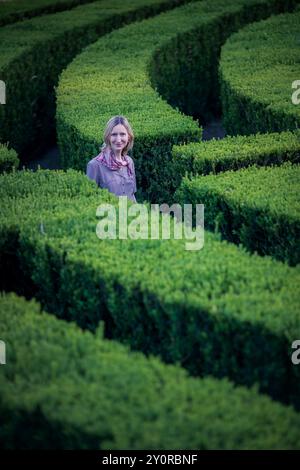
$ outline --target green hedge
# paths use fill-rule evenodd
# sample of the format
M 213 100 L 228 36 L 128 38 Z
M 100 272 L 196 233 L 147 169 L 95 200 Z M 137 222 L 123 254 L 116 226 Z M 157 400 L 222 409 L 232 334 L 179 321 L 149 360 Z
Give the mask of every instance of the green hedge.
M 1 26 L 27 18 L 31 18 L 43 14 L 56 12 L 72 8 L 80 4 L 92 2 L 94 0 L 11 0 L 0 2 L 0 26 Z
M 267 16 L 272 13 L 295 7 L 296 3 L 276 0 L 234 0 L 228 1 L 214 0 L 188 4 L 152 19 L 117 30 L 102 38 L 86 49 L 62 73 L 57 91 L 57 124 L 58 142 L 64 166 L 84 170 L 89 159 L 98 154 L 104 128 L 107 121 L 112 115 L 125 114 L 133 125 L 136 137 L 132 155 L 135 159 L 138 188 L 138 200 L 146 199 L 155 202 L 168 202 L 173 193 L 176 176 L 170 163 L 172 145 L 201 139 L 201 132 L 195 121 L 181 113 L 175 106 L 190 114 L 205 114 L 205 109 L 212 109 L 217 106 L 218 73 L 217 69 L 220 47 L 231 33 L 247 23 Z M 163 101 L 158 95 L 158 91 L 168 102 Z M 81 79 L 84 70 L 84 87 Z
M 277 15 L 265 21 L 250 25 L 239 32 L 231 36 L 222 49 L 220 65 L 220 78 L 224 125 L 229 134 L 250 134 L 258 132 L 274 132 L 299 128 L 300 118 L 300 107 L 292 104 L 292 82 L 299 77 L 300 58 L 298 45 L 300 13 Z
M 247 390 L 241 387 L 237 388 L 225 380 L 191 378 L 179 367 L 165 365 L 153 357 L 147 359 L 140 353 L 133 353 L 120 344 L 103 339 L 101 326 L 95 335 L 81 330 L 75 325 L 58 320 L 42 311 L 35 301 L 27 301 L 12 294 L 0 296 L 1 338 L 5 339 L 6 349 L 6 365 L 1 366 L 0 385 L 0 401 L 1 419 L 0 442 L 1 448 L 11 449 L 38 448 L 75 449 L 300 449 L 300 417 L 292 409 L 273 402 L 267 397 L 259 396 L 256 390 Z
M 297 46 L 291 47 L 297 38 L 299 14 L 287 14 L 248 26 L 228 40 L 222 50 L 220 70 L 223 99 L 224 122 L 227 130 L 234 133 L 248 133 L 256 131 L 280 131 L 288 128 L 293 129 L 298 126 L 295 119 L 300 116 L 299 108 L 291 103 L 292 83 L 296 76 L 297 60 Z M 294 265 L 299 263 L 299 251 L 296 246 L 299 235 L 299 225 L 297 220 L 295 195 L 283 194 L 279 175 L 281 170 L 269 169 L 264 171 L 252 170 L 257 175 L 261 175 L 257 182 L 251 182 L 251 173 L 238 171 L 236 175 L 220 176 L 214 181 L 213 175 L 207 179 L 197 178 L 191 181 L 185 180 L 174 197 L 174 201 L 181 202 L 205 203 L 206 227 L 212 229 L 219 228 L 225 237 L 237 243 L 242 242 L 249 250 L 264 254 L 269 254 L 280 260 L 285 260 Z M 227 170 L 238 170 L 253 164 L 260 165 L 279 165 L 286 161 L 299 163 L 300 143 L 300 134 L 298 128 L 294 131 L 233 137 L 182 146 L 174 146 L 173 151 L 174 172 L 176 176 L 176 187 L 180 186 L 182 176 L 215 174 Z M 261 189 L 261 184 L 265 184 L 265 196 L 273 198 L 281 208 L 275 208 L 272 203 L 253 201 L 253 193 Z M 228 177 L 238 187 L 233 200 L 225 188 Z M 290 191 L 290 180 L 297 186 L 297 171 L 294 176 L 291 172 L 285 185 L 286 194 Z M 251 189 L 251 196 L 244 193 L 243 184 Z M 260 107 L 262 115 L 256 114 L 257 106 Z M 286 207 L 285 200 L 289 200 L 292 207 Z M 270 179 L 265 183 L 261 182 L 266 176 Z M 271 52 L 276 44 L 276 54 Z M 287 213 L 283 215 L 283 206 Z
M 300 145 L 300 131 L 288 132 L 264 134 L 259 134 L 247 136 L 228 136 L 222 139 L 213 139 L 209 141 L 204 141 L 200 143 L 192 143 L 178 146 L 174 145 L 172 149 L 173 165 L 177 178 L 176 187 L 180 184 L 182 177 L 188 174 L 190 176 L 199 174 L 206 175 L 211 173 L 216 174 L 222 171 L 235 170 L 255 164 L 260 166 L 279 165 L 286 161 L 290 161 L 294 163 L 299 163 Z
M 294 9 L 298 1 L 251 1 L 218 1 L 204 1 L 200 7 L 199 16 L 201 20 L 200 27 L 188 34 L 181 34 L 171 42 L 167 43 L 164 47 L 156 50 L 151 75 L 152 83 L 169 103 L 180 108 L 184 113 L 197 117 L 203 122 L 213 119 L 220 111 L 218 71 L 220 51 L 225 40 L 244 25 L 284 11 L 289 11 Z
M 76 7 L 70 11 L 62 12 L 20 22 L 2 27 L 0 31 L 0 79 L 6 83 L 6 89 L 7 101 L 5 106 L 0 106 L 0 141 L 9 143 L 18 152 L 21 160 L 37 155 L 55 136 L 55 90 L 60 72 L 83 48 L 104 34 L 127 23 L 145 18 L 183 3 L 188 0 L 106 0 Z
M 8 172 L 18 168 L 19 166 L 19 160 L 16 151 L 13 149 L 9 149 L 8 146 L 0 143 L 0 174 L 4 172 Z
M 6 273 L 1 288 L 37 297 L 46 309 L 65 319 L 76 321 L 80 326 L 94 331 L 101 319 L 105 322 L 106 336 L 120 340 L 143 352 L 159 355 L 164 361 L 181 364 L 193 374 L 225 376 L 242 385 L 259 384 L 260 390 L 283 402 L 292 403 L 299 409 L 299 368 L 293 366 L 290 358 L 292 341 L 300 336 L 299 301 L 299 270 L 275 261 L 268 257 L 250 256 L 245 249 L 219 240 L 219 236 L 206 231 L 204 247 L 198 251 L 186 251 L 185 240 L 118 240 L 98 240 L 95 231 L 97 222 L 96 209 L 102 202 L 118 203 L 118 198 L 99 188 L 85 176 L 69 169 L 67 173 L 41 170 L 35 173 L 22 171 L 0 176 L 1 223 L 0 242 L 1 265 Z
M 200 176 L 189 179 L 184 179 L 174 198 L 178 203 L 205 204 L 205 228 L 221 232 L 224 237 L 233 243 L 241 243 L 252 252 L 256 251 L 262 255 L 268 254 L 279 260 L 286 261 L 293 266 L 300 263 L 300 249 L 299 245 L 300 233 L 300 202 L 299 198 L 300 172 L 299 165 L 292 165 L 289 161 L 278 167 L 269 167 L 261 168 L 254 166 L 238 171 L 228 171 L 216 175 Z

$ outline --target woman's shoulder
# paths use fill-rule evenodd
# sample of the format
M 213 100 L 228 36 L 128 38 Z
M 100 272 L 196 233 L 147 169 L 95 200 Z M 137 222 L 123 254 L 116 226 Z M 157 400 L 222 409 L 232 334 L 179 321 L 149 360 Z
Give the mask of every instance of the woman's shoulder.
M 126 156 L 128 160 L 131 165 L 134 165 L 134 162 L 131 156 L 127 155 Z
M 103 169 L 103 167 L 106 168 L 105 166 L 99 157 L 100 157 L 101 154 L 99 154 L 93 158 L 89 161 L 87 165 L 90 167 L 95 168 Z
M 90 166 L 97 166 L 98 164 L 98 160 L 97 162 L 98 154 L 97 156 L 88 161 L 87 165 Z

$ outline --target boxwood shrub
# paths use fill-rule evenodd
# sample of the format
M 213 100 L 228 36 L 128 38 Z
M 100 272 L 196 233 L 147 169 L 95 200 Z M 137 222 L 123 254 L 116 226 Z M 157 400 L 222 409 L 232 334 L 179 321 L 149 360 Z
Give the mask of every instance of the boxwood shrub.
M 85 170 L 87 161 L 98 154 L 106 121 L 113 115 L 125 114 L 133 126 L 136 138 L 132 155 L 135 159 L 138 182 L 138 200 L 148 199 L 152 202 L 168 202 L 174 191 L 176 176 L 170 163 L 172 145 L 201 140 L 201 132 L 196 121 L 189 116 L 183 115 L 182 111 L 192 115 L 205 116 L 206 110 L 218 108 L 218 64 L 220 48 L 230 34 L 249 22 L 266 17 L 272 13 L 295 7 L 296 2 L 249 0 L 212 0 L 188 4 L 153 18 L 113 31 L 84 50 L 62 73 L 57 90 L 57 137 L 64 167 Z
M 9 143 L 19 154 L 21 161 L 25 161 L 36 156 L 55 139 L 55 88 L 60 73 L 74 57 L 86 46 L 113 29 L 128 23 L 148 17 L 186 2 L 188 0 L 105 0 L 75 7 L 71 10 L 47 15 L 18 22 L 1 27 L 0 34 L 0 79 L 6 83 L 6 106 L 0 106 L 0 141 Z
M 264 254 L 268 254 L 294 265 L 299 263 L 299 252 L 297 248 L 299 235 L 298 213 L 296 192 L 298 173 L 298 166 L 287 166 L 284 170 L 272 168 L 262 170 L 254 169 L 205 178 L 198 177 L 193 180 L 191 176 L 214 174 L 227 170 L 238 170 L 253 164 L 263 166 L 281 165 L 285 161 L 299 163 L 300 145 L 300 135 L 298 127 L 299 110 L 291 101 L 291 96 L 287 100 L 287 83 L 289 83 L 288 92 L 292 93 L 291 85 L 297 69 L 297 56 L 295 46 L 299 13 L 287 14 L 248 26 L 230 38 L 222 49 L 220 72 L 222 87 L 224 122 L 230 133 L 243 133 L 260 132 L 254 135 L 227 137 L 225 139 L 173 147 L 173 163 L 176 176 L 176 186 L 179 187 L 183 174 L 187 177 L 173 199 L 181 203 L 205 203 L 206 223 L 207 228 L 220 230 L 226 238 L 237 243 L 243 243 L 249 250 Z M 277 132 L 285 129 L 296 129 L 293 131 Z M 276 54 L 271 53 L 275 44 Z M 261 116 L 255 112 L 259 107 Z
M 69 449 L 233 449 L 300 449 L 300 417 L 293 409 L 274 402 L 268 397 L 259 395 L 255 389 L 236 388 L 227 380 L 190 378 L 182 368 L 163 364 L 154 357 L 145 358 L 141 353 L 132 352 L 123 345 L 103 339 L 103 330 L 100 325 L 95 335 L 43 312 L 38 304 L 10 294 L 0 296 L 1 338 L 5 338 L 6 354 L 6 364 L 1 366 L 0 385 L 0 402 L 1 418 L 0 441 L 1 448 L 12 449 L 36 449 L 40 448 Z
M 7 145 L 1 144 L 0 145 L 0 173 L 12 171 L 13 169 L 17 169 L 19 165 L 19 160 L 16 151 L 13 149 L 9 149 Z
M 292 84 L 299 76 L 299 49 L 298 45 L 300 12 L 296 12 L 274 16 L 264 21 L 249 25 L 229 38 L 222 49 L 219 73 L 220 71 L 221 92 L 224 124 L 229 134 L 252 134 L 258 132 L 274 132 L 297 129 L 300 123 L 300 107 L 292 103 Z
M 79 326 L 95 331 L 100 320 L 105 322 L 105 337 L 118 339 L 147 354 L 156 354 L 168 363 L 178 363 L 196 375 L 213 375 L 219 378 L 227 376 L 238 384 L 249 385 L 258 383 L 260 390 L 283 402 L 292 403 L 299 409 L 299 369 L 291 363 L 291 343 L 300 336 L 299 299 L 299 267 L 292 268 L 267 256 L 250 255 L 245 249 L 221 240 L 219 235 L 205 231 L 204 247 L 197 251 L 186 251 L 186 239 L 118 239 L 98 239 L 95 228 L 99 220 L 96 216 L 97 207 L 103 203 L 119 204 L 118 198 L 106 190 L 101 190 L 84 176 L 73 170 L 61 172 L 41 170 L 35 173 L 22 171 L 0 176 L 1 225 L 0 240 L 1 265 L 5 273 L 1 288 L 37 298 L 47 310 L 64 319 L 77 322 Z
M 183 145 L 174 145 L 172 149 L 172 165 L 177 176 L 176 187 L 180 184 L 182 177 L 186 175 L 201 175 L 216 174 L 223 171 L 232 170 L 237 170 L 254 164 L 260 166 L 271 166 L 280 165 L 287 160 L 296 163 L 300 163 L 300 130 L 275 133 L 271 133 L 242 136 L 228 136 L 222 139 L 214 139 L 197 143 L 191 143 Z
M 20 0 L 11 0 L 5 1 L 5 0 L 0 3 L 0 26 L 22 20 L 26 18 L 30 18 L 48 13 L 52 13 L 64 10 L 70 9 L 80 4 L 92 2 L 94 0 Z
M 258 167 L 254 165 L 239 171 L 232 171 L 222 172 L 216 175 L 200 176 L 189 179 L 185 177 L 175 196 L 177 203 L 205 204 L 205 229 L 220 231 L 225 238 L 235 243 L 241 243 L 252 252 L 256 251 L 262 255 L 268 254 L 279 260 L 286 261 L 293 266 L 297 265 L 300 261 L 299 241 L 300 235 L 300 202 L 299 198 L 300 170 L 299 165 L 292 165 L 289 161 L 278 167 Z

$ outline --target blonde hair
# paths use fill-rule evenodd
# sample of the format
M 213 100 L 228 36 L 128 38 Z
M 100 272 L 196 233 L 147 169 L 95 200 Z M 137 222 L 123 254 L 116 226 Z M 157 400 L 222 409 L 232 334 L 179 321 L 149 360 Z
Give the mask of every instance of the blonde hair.
M 114 127 L 120 124 L 124 126 L 126 128 L 128 135 L 129 139 L 128 140 L 128 144 L 124 148 L 122 151 L 122 155 L 126 155 L 128 151 L 129 150 L 133 148 L 134 136 L 133 131 L 128 121 L 124 116 L 118 115 L 113 117 L 107 122 L 106 127 L 104 131 L 103 138 L 104 142 L 101 147 L 101 151 L 108 147 L 110 147 L 110 138 L 112 131 Z

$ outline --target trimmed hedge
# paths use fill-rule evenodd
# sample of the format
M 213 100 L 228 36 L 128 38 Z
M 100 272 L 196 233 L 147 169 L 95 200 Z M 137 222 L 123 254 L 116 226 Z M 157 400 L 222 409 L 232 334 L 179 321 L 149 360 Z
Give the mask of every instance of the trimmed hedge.
M 205 229 L 220 231 L 225 238 L 234 243 L 241 243 L 252 252 L 256 251 L 262 255 L 270 255 L 293 266 L 300 263 L 300 249 L 299 245 L 300 233 L 300 201 L 299 197 L 300 175 L 299 165 L 292 165 L 291 162 L 286 162 L 282 166 L 261 168 L 254 166 L 238 171 L 229 171 L 215 175 L 201 176 L 190 179 L 184 179 L 174 198 L 178 203 L 205 204 Z
M 110 33 L 83 51 L 62 73 L 57 91 L 57 129 L 60 152 L 64 166 L 84 170 L 88 160 L 99 153 L 99 147 L 106 122 L 112 115 L 125 114 L 133 125 L 136 137 L 133 152 L 136 168 L 138 191 L 137 196 L 138 200 L 146 199 L 152 202 L 168 202 L 173 194 L 176 177 L 170 163 L 172 145 L 192 141 L 200 141 L 201 131 L 191 117 L 184 116 L 175 106 L 190 114 L 205 114 L 205 109 L 217 107 L 217 69 L 220 47 L 231 33 L 251 21 L 265 17 L 273 13 L 294 8 L 297 1 L 259 0 L 214 0 L 191 3 L 138 24 L 131 25 Z M 159 97 L 158 91 L 172 106 Z M 81 80 L 84 71 L 84 88 Z
M 292 82 L 299 77 L 300 59 L 298 42 L 299 34 L 300 11 L 298 13 L 279 15 L 264 21 L 250 25 L 237 33 L 231 36 L 222 49 L 220 65 L 220 74 L 223 115 L 223 121 L 228 134 L 252 134 L 258 132 L 269 132 L 299 129 L 300 119 L 300 107 L 292 104 Z
M 71 170 L 66 173 L 40 170 L 35 173 L 23 171 L 0 176 L 1 223 L 0 242 L 1 264 L 6 274 L 1 288 L 37 297 L 46 309 L 65 319 L 75 321 L 82 327 L 94 331 L 101 319 L 105 322 L 106 336 L 120 340 L 144 352 L 158 355 L 165 361 L 184 365 L 192 374 L 213 375 L 219 378 L 226 376 L 239 384 L 250 385 L 258 382 L 260 390 L 285 403 L 292 403 L 299 409 L 299 368 L 293 366 L 290 358 L 292 341 L 300 336 L 299 297 L 299 270 L 270 259 L 248 254 L 245 249 L 219 240 L 219 236 L 206 231 L 204 248 L 199 251 L 185 251 L 185 240 L 131 240 L 99 240 L 94 232 L 97 224 L 96 209 L 103 202 L 118 203 L 118 197 L 100 189 L 83 175 Z
M 171 104 L 187 114 L 200 118 L 200 122 L 207 122 L 221 111 L 220 104 L 218 72 L 220 51 L 225 41 L 235 31 L 247 24 L 281 12 L 294 10 L 299 0 L 293 1 L 267 1 L 263 0 L 255 1 L 251 0 L 246 2 L 238 0 L 232 1 L 208 1 L 201 3 L 199 15 L 203 21 L 200 28 L 191 32 L 192 39 L 188 34 L 179 35 L 177 39 L 156 50 L 151 71 L 151 77 L 153 86 L 157 87 L 161 95 Z
M 3 26 L 7 24 L 22 20 L 26 18 L 31 18 L 43 14 L 56 12 L 72 8 L 80 4 L 92 2 L 94 0 L 12 0 L 0 2 L 0 26 Z
M 182 177 L 188 174 L 190 176 L 199 174 L 206 175 L 211 173 L 216 174 L 223 171 L 232 170 L 237 170 L 254 164 L 262 166 L 279 165 L 286 161 L 290 161 L 294 163 L 300 163 L 300 129 L 299 131 L 264 134 L 259 134 L 247 136 L 228 136 L 222 139 L 213 139 L 209 141 L 204 141 L 200 143 L 192 143 L 178 146 L 174 145 L 172 149 L 172 153 L 174 172 L 177 176 L 177 187 L 180 184 Z
M 291 78 L 297 67 L 296 49 L 290 47 L 297 34 L 299 14 L 286 14 L 247 27 L 230 38 L 222 49 L 220 68 L 223 93 L 224 120 L 228 131 L 247 133 L 253 131 L 278 130 L 298 127 L 290 120 L 300 115 L 297 109 L 286 96 L 287 69 Z M 282 183 L 279 176 L 282 169 L 250 170 L 216 178 L 184 180 L 173 199 L 181 203 L 204 203 L 206 207 L 205 212 L 206 227 L 212 229 L 220 228 L 223 235 L 231 241 L 244 244 L 249 250 L 264 254 L 269 254 L 292 265 L 299 263 L 299 251 L 297 247 L 299 236 L 299 226 L 295 196 L 282 194 Z M 286 161 L 299 163 L 300 145 L 300 130 L 234 137 L 183 146 L 174 146 L 173 151 L 174 170 L 177 176 L 176 185 L 180 186 L 182 176 L 211 173 L 215 174 L 227 170 L 236 170 L 253 164 L 260 165 L 279 165 Z M 263 183 L 265 186 L 264 197 L 271 197 L 280 205 L 280 209 L 271 203 L 253 201 L 252 193 L 260 189 Z M 293 176 L 290 169 L 284 190 L 289 193 L 291 181 L 297 186 L 297 170 Z M 234 201 L 226 188 L 226 184 L 237 185 Z M 262 119 L 252 111 L 257 105 L 263 107 Z M 260 177 L 257 182 L 248 181 L 252 173 Z M 244 191 L 244 187 L 251 188 L 251 201 Z M 289 200 L 292 207 L 286 207 L 285 200 Z M 267 174 L 269 181 L 262 183 Z M 275 45 L 277 54 L 272 54 Z M 283 206 L 287 213 L 283 215 Z
M 145 18 L 183 3 L 188 0 L 105 0 L 80 6 L 68 11 L 31 19 L 2 27 L 0 31 L 0 79 L 6 83 L 7 102 L 5 106 L 0 106 L 0 141 L 9 143 L 19 153 L 21 161 L 36 156 L 55 136 L 55 90 L 60 72 L 82 49 L 102 35 L 127 23 Z
M 102 326 L 97 331 L 96 336 L 81 330 L 74 324 L 68 324 L 41 311 L 39 305 L 33 301 L 27 302 L 13 294 L 0 296 L 1 338 L 5 339 L 7 354 L 6 365 L 1 367 L 0 385 L 0 401 L 1 419 L 0 442 L 1 448 L 12 449 L 44 448 L 69 449 L 255 449 L 300 449 L 300 417 L 292 409 L 273 402 L 267 397 L 259 396 L 256 390 L 247 390 L 241 387 L 235 388 L 226 380 L 188 378 L 186 371 L 178 367 L 165 365 L 153 357 L 146 359 L 142 354 L 131 352 L 122 345 L 102 339 Z
M 16 152 L 14 149 L 10 149 L 5 145 L 0 143 L 0 174 L 4 172 L 8 172 L 18 168 L 19 166 L 19 160 Z

